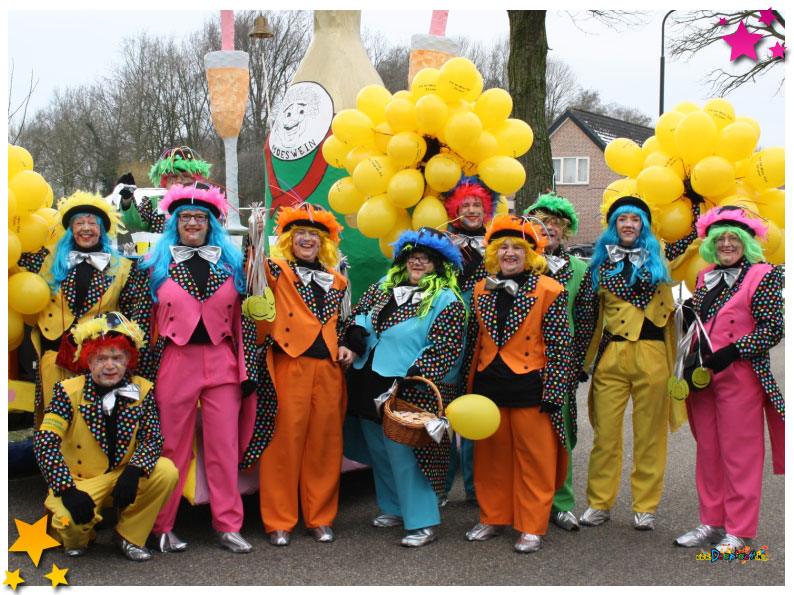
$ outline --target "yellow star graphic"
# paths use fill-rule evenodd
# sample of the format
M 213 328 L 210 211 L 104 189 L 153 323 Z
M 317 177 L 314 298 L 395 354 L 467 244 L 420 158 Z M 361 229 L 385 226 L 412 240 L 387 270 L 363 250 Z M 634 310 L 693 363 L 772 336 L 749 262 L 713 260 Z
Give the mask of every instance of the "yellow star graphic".
M 67 517 L 63 517 L 65 518 L 62 518 L 60 522 L 61 522 L 62 527 L 66 527 L 69 526 L 70 521 L 69 520 Z
M 47 516 L 45 515 L 35 523 L 31 525 L 22 521 L 15 519 L 19 537 L 8 550 L 15 551 L 27 552 L 35 566 L 39 564 L 43 550 L 61 545 L 57 541 L 47 534 Z
M 18 569 L 14 572 L 5 571 L 6 577 L 5 581 L 1 584 L 8 585 L 15 591 L 19 584 L 25 582 L 19 575 L 20 570 Z
M 51 580 L 53 589 L 59 584 L 69 585 L 65 578 L 65 576 L 69 569 L 60 569 L 53 563 L 53 571 L 43 576 Z

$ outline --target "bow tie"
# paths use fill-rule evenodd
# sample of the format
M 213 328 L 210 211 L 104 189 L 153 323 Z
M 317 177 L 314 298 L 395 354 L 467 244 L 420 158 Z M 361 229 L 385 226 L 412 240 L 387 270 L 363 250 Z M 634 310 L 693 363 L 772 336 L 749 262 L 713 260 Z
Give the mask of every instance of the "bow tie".
M 300 266 L 296 266 L 296 272 L 305 287 L 307 286 L 313 281 L 323 289 L 326 294 L 329 291 L 333 285 L 334 279 L 333 274 Z
M 741 268 L 735 267 L 734 268 L 720 269 L 715 269 L 704 274 L 704 284 L 709 291 L 715 287 L 722 280 L 724 280 L 728 287 L 732 287 L 738 278 L 741 272 Z
M 170 246 L 171 254 L 176 264 L 189 260 L 197 253 L 203 259 L 211 263 L 216 264 L 221 256 L 221 247 L 208 245 L 198 247 L 194 247 L 179 245 Z
M 130 383 L 112 390 L 105 394 L 102 398 L 102 409 L 105 415 L 110 415 L 112 412 L 116 402 L 116 397 L 123 397 L 132 401 L 138 401 L 140 398 L 140 386 Z
M 614 263 L 620 262 L 627 254 L 630 262 L 636 267 L 640 267 L 645 261 L 647 257 L 647 250 L 640 248 L 627 248 L 617 245 L 607 245 L 606 247 L 610 261 Z
M 419 304 L 426 294 L 424 292 L 420 292 L 416 286 L 398 286 L 393 288 L 393 293 L 398 307 L 404 305 L 410 298 L 411 304 Z
M 548 265 L 552 273 L 555 274 L 566 265 L 566 259 L 563 257 L 552 255 L 546 255 L 545 257 Z
M 460 234 L 448 234 L 453 244 L 462 250 L 468 247 L 478 252 L 482 258 L 484 257 L 485 249 L 485 240 L 484 236 L 468 236 Z
M 506 292 L 515 297 L 518 292 L 519 286 L 517 282 L 511 279 L 497 279 L 493 277 L 487 277 L 485 283 L 485 289 L 491 290 L 504 289 Z
M 74 250 L 76 251 L 70 251 L 67 256 L 67 263 L 70 269 L 82 262 L 86 262 L 99 271 L 103 271 L 109 263 L 111 256 L 109 253 L 103 252 L 83 252 Z

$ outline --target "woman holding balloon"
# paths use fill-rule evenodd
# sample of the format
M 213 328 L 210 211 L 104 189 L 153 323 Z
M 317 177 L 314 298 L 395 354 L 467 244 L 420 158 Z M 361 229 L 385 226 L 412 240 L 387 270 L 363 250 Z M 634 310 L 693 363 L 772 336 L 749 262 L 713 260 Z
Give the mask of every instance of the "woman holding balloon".
M 474 482 L 480 509 L 480 521 L 465 535 L 469 541 L 484 541 L 501 533 L 509 524 L 522 533 L 513 548 L 519 553 L 539 551 L 548 525 L 555 490 L 561 487 L 567 473 L 566 431 L 562 411 L 571 381 L 570 357 L 571 335 L 568 327 L 566 291 L 558 282 L 542 274 L 547 268 L 542 253 L 547 241 L 537 227 L 524 218 L 503 214 L 495 217 L 486 238 L 485 266 L 492 275 L 476 284 L 472 301 L 473 324 L 477 325 L 477 340 L 469 382 L 471 392 L 484 395 L 496 403 L 500 412 L 500 422 L 495 434 L 474 443 Z

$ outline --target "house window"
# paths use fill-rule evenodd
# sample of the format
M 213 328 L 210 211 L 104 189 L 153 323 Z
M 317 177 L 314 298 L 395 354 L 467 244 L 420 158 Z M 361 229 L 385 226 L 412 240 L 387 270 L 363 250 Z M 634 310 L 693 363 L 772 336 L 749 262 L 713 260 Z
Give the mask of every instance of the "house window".
M 565 157 L 563 158 L 552 158 L 553 163 L 555 178 L 557 184 L 589 184 L 589 157 Z

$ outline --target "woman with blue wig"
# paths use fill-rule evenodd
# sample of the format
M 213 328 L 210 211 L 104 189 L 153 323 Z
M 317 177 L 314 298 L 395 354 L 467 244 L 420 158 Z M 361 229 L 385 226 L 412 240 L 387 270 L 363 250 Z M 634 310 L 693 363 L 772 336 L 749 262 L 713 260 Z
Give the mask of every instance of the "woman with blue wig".
M 596 526 L 608 520 L 618 492 L 623 456 L 623 414 L 631 396 L 633 405 L 633 469 L 631 474 L 633 523 L 636 530 L 652 530 L 655 526 L 655 512 L 662 493 L 666 457 L 668 421 L 673 432 L 686 420 L 682 402 L 671 400 L 667 388 L 675 354 L 674 303 L 668 268 L 660 244 L 651 229 L 652 218 L 649 206 L 641 198 L 627 196 L 616 199 L 609 207 L 606 216 L 607 228 L 595 244 L 593 256 L 581 284 L 575 304 L 577 315 L 574 344 L 578 364 L 585 370 L 594 359 L 592 381 L 588 400 L 590 420 L 595 432 L 589 461 L 587 490 L 588 508 L 580 518 L 581 525 Z
M 348 374 L 348 425 L 358 426 L 367 446 L 374 474 L 377 501 L 381 514 L 371 522 L 376 527 L 403 526 L 406 532 L 400 544 L 409 547 L 424 546 L 436 539 L 440 516 L 437 496 L 444 492 L 451 444 L 445 432 L 439 444 L 431 440 L 428 445 L 416 448 L 395 442 L 385 436 L 373 399 L 388 391 L 394 381 L 411 376 L 422 376 L 437 385 L 445 406 L 455 397 L 460 369 L 467 313 L 456 280 L 456 270 L 461 270 L 462 260 L 459 252 L 445 234 L 429 227 L 423 227 L 416 231 L 404 231 L 394 245 L 394 261 L 385 278 L 370 287 L 361 298 L 351 316 L 353 323 L 346 332 L 347 344 L 357 355 Z M 400 398 L 425 410 L 437 411 L 437 398 L 423 385 L 408 384 L 400 389 Z
M 152 548 L 162 552 L 181 552 L 188 545 L 173 533 L 179 503 L 188 473 L 196 427 L 197 405 L 201 404 L 204 462 L 213 525 L 220 545 L 235 553 L 247 553 L 253 548 L 239 533 L 243 520 L 243 507 L 238 485 L 238 460 L 249 439 L 243 421 L 249 417 L 254 402 L 247 398 L 255 390 L 254 325 L 241 314 L 242 295 L 247 290 L 241 251 L 233 244 L 219 220 L 228 211 L 228 203 L 219 189 L 200 182 L 186 186 L 174 184 L 160 201 L 160 208 L 169 214 L 162 237 L 141 261 L 137 273 L 140 310 L 136 317 L 151 339 L 155 329 L 159 339 L 145 356 L 144 371 L 156 378 L 157 400 L 164 440 L 162 455 L 172 460 L 179 471 L 179 485 L 159 514 L 152 531 Z
M 58 207 L 62 226 L 65 231 L 52 252 L 47 246 L 35 253 L 23 253 L 18 266 L 42 276 L 50 287 L 51 297 L 45 309 L 38 314 L 38 325 L 32 336 L 39 358 L 35 399 L 37 428 L 41 422 L 43 411 L 52 398 L 54 384 L 78 373 L 73 360 L 76 346 L 71 336 L 71 328 L 102 313 L 119 310 L 128 314 L 133 295 L 125 290 L 132 262 L 121 256 L 111 243 L 111 237 L 115 235 L 119 219 L 117 210 L 97 194 L 77 190 L 73 195 L 60 201 Z

